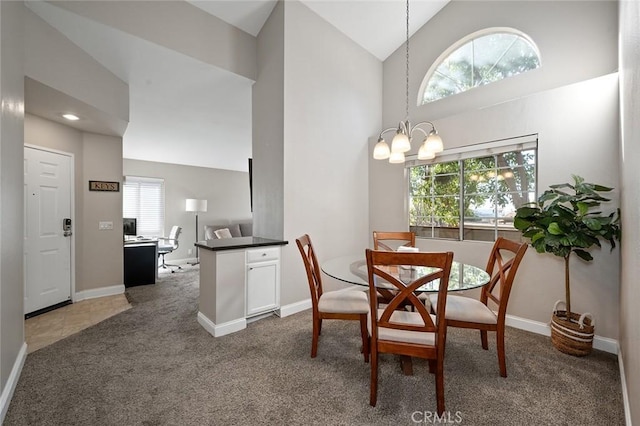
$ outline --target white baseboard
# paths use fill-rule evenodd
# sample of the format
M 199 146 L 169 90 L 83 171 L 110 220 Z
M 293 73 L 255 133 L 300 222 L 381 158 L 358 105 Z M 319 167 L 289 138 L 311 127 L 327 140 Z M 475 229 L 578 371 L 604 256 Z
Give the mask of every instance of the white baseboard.
M 198 312 L 197 316 L 197 320 L 200 325 L 210 334 L 214 337 L 218 337 L 242 330 L 246 328 L 246 319 L 242 318 L 224 323 L 220 324 L 216 324 L 212 321 L 205 315 L 201 312 Z
M 276 313 L 279 317 L 283 318 L 303 311 L 312 308 L 312 303 L 310 297 L 309 299 L 282 306 L 280 308 Z
M 506 325 L 516 328 L 547 336 L 551 335 L 549 324 L 523 318 L 511 315 L 506 315 Z M 618 354 L 618 344 L 617 340 L 596 335 L 595 334 L 593 341 L 593 348 L 614 354 Z
M 77 302 L 83 300 L 113 295 L 122 294 L 125 292 L 125 287 L 123 283 L 122 285 L 118 285 L 87 290 L 81 291 L 75 293 L 74 302 Z
M 16 387 L 27 355 L 27 344 L 24 342 L 17 356 L 7 381 L 0 397 L 0 424 L 3 423 Z
M 619 349 L 618 354 L 619 368 L 621 377 L 621 381 L 623 401 L 624 410 L 626 422 L 626 426 L 632 426 L 631 417 L 631 411 L 628 392 L 625 375 L 624 365 L 622 352 Z

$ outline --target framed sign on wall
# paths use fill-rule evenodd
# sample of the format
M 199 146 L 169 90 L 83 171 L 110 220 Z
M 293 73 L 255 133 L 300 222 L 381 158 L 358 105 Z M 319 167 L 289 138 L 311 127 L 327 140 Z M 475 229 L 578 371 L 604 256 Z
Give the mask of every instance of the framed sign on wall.
M 106 181 L 97 181 L 89 180 L 89 191 L 115 192 L 119 192 L 120 188 L 120 182 Z

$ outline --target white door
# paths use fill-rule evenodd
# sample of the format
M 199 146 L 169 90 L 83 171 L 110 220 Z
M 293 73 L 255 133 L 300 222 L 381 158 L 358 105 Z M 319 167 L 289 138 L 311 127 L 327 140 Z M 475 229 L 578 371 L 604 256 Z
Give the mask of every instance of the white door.
M 71 230 L 65 231 L 63 225 L 65 219 L 71 220 L 71 157 L 35 148 L 25 147 L 24 175 L 25 231 L 24 257 L 25 263 L 25 314 L 39 310 L 71 299 Z

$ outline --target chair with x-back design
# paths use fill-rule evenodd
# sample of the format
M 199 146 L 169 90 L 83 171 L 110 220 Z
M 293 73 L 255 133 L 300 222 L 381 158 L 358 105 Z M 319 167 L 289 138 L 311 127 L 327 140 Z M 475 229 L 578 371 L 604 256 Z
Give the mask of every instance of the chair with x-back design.
M 449 296 L 446 305 L 446 319 L 448 326 L 455 327 L 476 329 L 480 330 L 482 347 L 487 351 L 488 347 L 487 331 L 496 331 L 497 351 L 501 377 L 506 377 L 505 334 L 505 326 L 507 305 L 513 282 L 522 259 L 528 247 L 527 243 L 520 243 L 499 237 L 493 247 L 487 264 L 486 271 L 492 279 L 481 290 L 480 301 L 462 296 Z M 436 309 L 438 300 L 436 296 L 431 298 L 432 309 Z M 489 300 L 497 306 L 497 312 L 488 307 Z

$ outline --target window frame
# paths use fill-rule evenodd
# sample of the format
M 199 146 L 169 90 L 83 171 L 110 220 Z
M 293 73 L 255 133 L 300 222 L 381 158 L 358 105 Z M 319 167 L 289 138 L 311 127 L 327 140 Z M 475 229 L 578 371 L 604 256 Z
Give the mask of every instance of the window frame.
M 485 242 L 489 240 L 465 238 L 465 232 L 469 227 L 465 225 L 465 207 L 464 203 L 465 195 L 465 169 L 463 165 L 464 160 L 498 155 L 511 152 L 535 150 L 533 198 L 537 200 L 538 194 L 538 173 L 539 167 L 538 134 L 530 134 L 521 136 L 482 143 L 447 150 L 430 160 L 409 160 L 405 162 L 405 211 L 408 229 L 415 226 L 411 222 L 411 168 L 419 166 L 452 162 L 456 161 L 460 163 L 457 174 L 459 190 L 457 194 L 447 194 L 447 196 L 454 196 L 459 198 L 458 214 L 459 224 L 456 238 L 434 236 L 433 230 L 430 236 L 416 235 L 416 238 L 455 241 L 466 241 Z M 492 226 L 494 242 L 500 231 L 504 231 L 497 222 Z
M 448 98 L 455 95 L 451 95 L 431 101 L 425 102 L 424 97 L 425 92 L 428 88 L 429 82 L 440 65 L 454 52 L 466 44 L 476 39 L 493 34 L 502 33 L 512 34 L 522 38 L 528 42 L 534 50 L 537 56 L 540 65 L 537 69 L 542 68 L 543 64 L 541 53 L 537 45 L 530 36 L 519 30 L 509 27 L 492 27 L 483 29 L 467 35 L 453 44 L 439 55 L 428 70 L 420 85 L 417 95 L 416 106 L 420 107 L 439 100 Z M 461 94 L 482 86 L 476 86 L 456 94 Z M 494 84 L 504 79 L 493 82 Z

